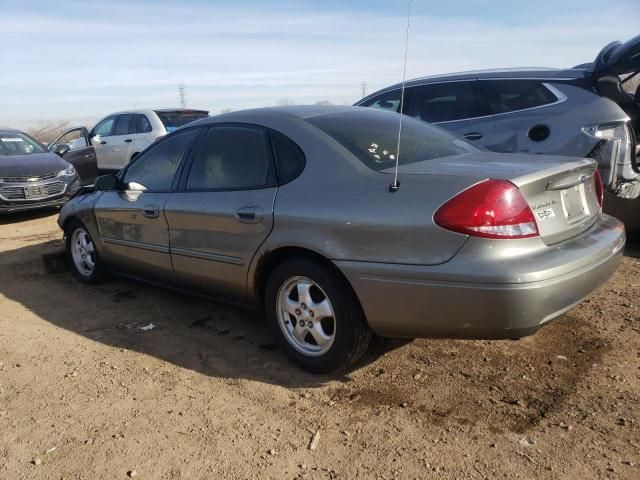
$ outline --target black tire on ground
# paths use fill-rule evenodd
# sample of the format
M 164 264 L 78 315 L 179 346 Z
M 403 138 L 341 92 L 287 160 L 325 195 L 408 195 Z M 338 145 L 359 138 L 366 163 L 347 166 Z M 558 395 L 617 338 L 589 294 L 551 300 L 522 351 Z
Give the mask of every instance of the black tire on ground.
M 366 352 L 372 337 L 372 332 L 367 323 L 361 307 L 351 287 L 342 276 L 318 262 L 303 258 L 293 258 L 283 262 L 272 271 L 267 281 L 265 293 L 265 309 L 267 318 L 273 334 L 279 346 L 290 359 L 301 368 L 312 373 L 328 373 L 346 369 L 353 364 Z M 335 338 L 329 350 L 320 356 L 312 356 L 301 353 L 292 346 L 280 327 L 277 310 L 278 294 L 282 286 L 290 279 L 297 276 L 303 276 L 315 282 L 324 292 L 329 299 L 334 311 Z
M 107 277 L 106 269 L 100 260 L 98 251 L 95 247 L 95 243 L 88 230 L 81 221 L 74 219 L 69 222 L 65 229 L 65 251 L 68 264 L 71 271 L 75 278 L 82 283 L 91 285 L 103 282 Z M 71 247 L 71 243 L 75 232 L 80 229 L 83 230 L 89 237 L 94 246 L 93 261 L 95 265 L 94 269 L 90 274 L 86 274 L 80 271 L 74 262 Z

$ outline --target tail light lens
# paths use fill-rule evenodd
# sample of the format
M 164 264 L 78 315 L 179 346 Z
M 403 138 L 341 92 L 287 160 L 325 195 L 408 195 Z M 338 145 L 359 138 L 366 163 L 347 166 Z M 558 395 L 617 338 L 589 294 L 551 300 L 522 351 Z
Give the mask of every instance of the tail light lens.
M 595 187 L 596 193 L 600 207 L 603 207 L 604 199 L 604 194 L 602 178 L 598 169 L 597 168 L 594 174 Z
M 539 233 L 536 221 L 531 209 L 516 186 L 508 181 L 489 179 L 475 185 L 454 197 L 438 209 L 434 216 L 435 223 L 443 228 L 457 232 L 473 236 L 498 239 L 505 238 L 511 239 L 537 237 Z

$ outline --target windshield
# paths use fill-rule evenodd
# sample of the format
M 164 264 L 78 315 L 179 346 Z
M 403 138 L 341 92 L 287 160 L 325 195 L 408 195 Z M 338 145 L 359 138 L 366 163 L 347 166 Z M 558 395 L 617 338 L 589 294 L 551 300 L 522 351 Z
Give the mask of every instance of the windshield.
M 21 133 L 8 133 L 4 134 L 0 133 L 0 155 L 27 155 L 37 153 L 45 153 L 46 151 L 38 142 L 26 135 Z
M 323 131 L 345 147 L 369 168 L 380 171 L 393 167 L 396 161 L 398 134 L 400 115 L 395 113 L 366 108 L 355 108 L 351 111 L 309 117 L 305 120 Z M 480 150 L 467 142 L 452 135 L 439 128 L 421 121 L 405 116 L 403 120 L 399 164 L 404 165 L 432 159 L 479 151 Z
M 194 121 L 208 117 L 208 112 L 204 111 L 156 111 L 156 113 L 165 127 L 168 133 L 174 131 L 178 128 Z

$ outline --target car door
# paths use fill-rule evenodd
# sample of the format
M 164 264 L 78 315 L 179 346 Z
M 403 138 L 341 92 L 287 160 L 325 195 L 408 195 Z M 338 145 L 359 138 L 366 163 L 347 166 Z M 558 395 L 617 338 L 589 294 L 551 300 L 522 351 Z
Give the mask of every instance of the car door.
M 90 138 L 91 144 L 94 148 L 97 162 L 97 166 L 99 170 L 111 170 L 116 169 L 113 163 L 109 141 L 112 136 L 117 116 L 113 115 L 102 120 L 94 127 L 90 133 Z
M 558 146 L 548 141 L 544 142 L 551 133 L 560 129 L 564 121 L 561 110 L 553 106 L 562 102 L 566 98 L 564 94 L 542 80 L 528 79 L 489 79 L 477 81 L 480 90 L 489 103 L 493 115 L 492 119 L 494 127 L 491 135 L 486 136 L 480 144 L 491 150 L 508 153 L 517 151 L 532 152 L 548 152 L 553 153 Z
M 67 145 L 70 149 L 61 156 L 66 161 L 73 165 L 77 172 L 82 185 L 92 184 L 97 175 L 97 164 L 95 150 L 89 139 L 89 133 L 85 127 L 77 127 L 66 130 L 53 141 L 48 147 L 49 151 L 55 152 L 57 148 L 62 145 Z
M 477 80 L 470 80 L 452 81 L 415 86 L 407 89 L 407 103 L 404 113 L 427 122 L 435 124 L 461 136 L 470 141 L 482 145 L 485 138 L 492 133 L 493 125 L 488 107 L 483 97 L 477 90 Z
M 110 152 L 109 154 L 113 168 L 120 169 L 124 168 L 130 161 L 134 152 L 135 126 L 135 122 L 134 115 L 130 114 L 122 114 L 117 117 L 114 129 L 113 134 L 108 140 L 108 144 Z
M 162 140 L 141 155 L 120 175 L 123 187 L 116 191 L 104 191 L 97 200 L 94 209 L 103 246 L 105 260 L 117 270 L 143 278 L 167 284 L 173 283 L 174 277 L 169 251 L 169 236 L 167 220 L 164 214 L 163 209 L 172 189 L 177 171 L 186 157 L 199 130 L 195 128 L 183 131 Z
M 169 225 L 171 255 L 178 282 L 200 292 L 210 294 L 222 293 L 238 297 L 246 296 L 246 282 L 248 267 L 256 251 L 272 230 L 273 222 L 273 205 L 277 188 L 267 130 L 255 126 L 239 124 L 211 126 L 203 136 L 191 160 L 189 168 L 183 174 L 178 191 L 171 195 L 165 206 L 165 214 Z

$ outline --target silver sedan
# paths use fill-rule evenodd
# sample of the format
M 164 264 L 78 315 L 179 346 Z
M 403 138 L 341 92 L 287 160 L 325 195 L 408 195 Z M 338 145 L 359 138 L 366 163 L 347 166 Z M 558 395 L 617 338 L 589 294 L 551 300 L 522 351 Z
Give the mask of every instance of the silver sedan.
M 101 176 L 93 188 L 83 190 L 62 209 L 58 222 L 64 231 L 71 270 L 79 281 L 90 284 L 102 281 L 108 273 L 130 276 L 216 298 L 246 302 L 262 308 L 283 351 L 299 366 L 313 372 L 327 372 L 352 365 L 365 352 L 373 334 L 404 337 L 517 338 L 532 333 L 585 298 L 616 270 L 625 241 L 623 224 L 602 213 L 602 186 L 594 161 L 588 159 L 489 153 L 434 126 L 409 118 L 404 119 L 400 155 L 396 158 L 399 114 L 362 108 L 313 106 L 258 109 L 230 113 L 192 123 L 153 144 L 117 175 Z

